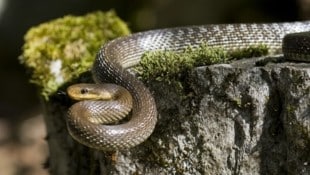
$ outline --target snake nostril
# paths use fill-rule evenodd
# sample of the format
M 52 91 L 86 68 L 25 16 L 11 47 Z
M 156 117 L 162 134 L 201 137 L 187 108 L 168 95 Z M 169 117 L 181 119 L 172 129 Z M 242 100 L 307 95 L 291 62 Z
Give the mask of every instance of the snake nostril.
M 82 88 L 80 92 L 82 93 L 80 94 L 84 94 L 88 93 L 88 89 L 84 88 Z

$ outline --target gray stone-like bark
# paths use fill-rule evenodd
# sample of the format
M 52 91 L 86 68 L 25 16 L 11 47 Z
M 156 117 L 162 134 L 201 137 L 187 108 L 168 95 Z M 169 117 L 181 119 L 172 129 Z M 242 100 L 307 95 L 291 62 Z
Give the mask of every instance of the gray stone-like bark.
M 181 96 L 173 87 L 160 83 L 153 83 L 149 85 L 154 94 L 159 112 L 159 120 L 154 132 L 147 141 L 131 149 L 119 151 L 115 153 L 108 153 L 88 149 L 71 140 L 68 135 L 61 138 L 64 143 L 51 145 L 51 141 L 56 138 L 50 134 L 51 155 L 56 154 L 54 150 L 62 150 L 67 165 L 59 165 L 71 169 L 70 173 L 80 174 L 87 172 L 87 174 L 186 174 L 190 175 L 209 174 L 305 174 L 310 174 L 310 64 L 302 63 L 271 63 L 261 66 L 256 66 L 257 59 L 248 59 L 234 62 L 230 64 L 221 64 L 194 68 L 186 79 L 186 88 Z M 59 162 L 51 159 L 51 165 L 56 166 Z M 62 124 L 62 130 L 58 133 L 67 134 Z

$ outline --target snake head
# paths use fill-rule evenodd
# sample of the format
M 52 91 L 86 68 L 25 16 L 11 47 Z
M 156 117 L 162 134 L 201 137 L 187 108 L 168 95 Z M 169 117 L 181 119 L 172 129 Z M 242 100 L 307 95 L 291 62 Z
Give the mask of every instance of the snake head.
M 83 83 L 79 84 L 76 84 L 72 85 L 67 88 L 67 93 L 71 99 L 80 101 L 83 100 L 109 100 L 113 98 L 110 92 L 102 88 L 100 84 L 90 84 Z

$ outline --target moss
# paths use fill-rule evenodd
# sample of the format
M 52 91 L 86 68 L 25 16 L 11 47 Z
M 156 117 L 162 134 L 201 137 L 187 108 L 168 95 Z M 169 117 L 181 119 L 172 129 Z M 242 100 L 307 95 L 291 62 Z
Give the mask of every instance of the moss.
M 24 37 L 25 42 L 23 46 L 23 52 L 19 59 L 21 63 L 31 70 L 32 74 L 30 81 L 38 86 L 42 95 L 47 100 L 49 96 L 55 92 L 60 86 L 72 79 L 76 78 L 83 72 L 89 70 L 92 65 L 96 54 L 100 46 L 107 41 L 117 37 L 129 34 L 130 32 L 126 24 L 121 19 L 117 17 L 114 11 L 104 12 L 99 11 L 80 16 L 72 16 L 70 15 L 47 22 L 34 27 L 30 28 Z
M 287 105 L 287 109 L 286 109 L 288 114 L 294 113 L 294 112 L 296 109 L 296 107 L 292 105 Z
M 198 48 L 194 49 L 190 46 L 180 52 L 168 51 L 150 51 L 143 54 L 140 62 L 134 69 L 137 73 L 139 78 L 145 81 L 151 81 L 153 80 L 165 82 L 169 84 L 172 84 L 182 89 L 182 85 L 180 80 L 186 71 L 198 66 L 207 65 L 225 62 L 227 57 L 227 56 L 223 49 L 218 47 L 211 48 L 205 44 L 201 44 Z
M 257 45 L 251 45 L 247 48 L 242 49 L 238 49 L 229 53 L 229 56 L 232 60 L 233 58 L 236 59 L 247 58 L 263 56 L 268 54 L 268 49 L 267 45 L 261 44 Z
M 233 100 L 240 109 L 242 106 L 242 102 L 241 98 L 236 98 Z
M 248 48 L 236 50 L 231 52 L 228 52 L 224 49 L 220 47 L 209 47 L 206 43 L 202 43 L 201 45 L 194 49 L 190 46 L 180 52 L 168 51 L 152 51 L 144 53 L 139 64 L 135 67 L 135 71 L 136 71 L 140 79 L 144 81 L 152 81 L 152 80 L 165 82 L 169 84 L 172 84 L 177 87 L 178 90 L 182 90 L 183 86 L 181 81 L 180 81 L 186 72 L 194 67 L 227 62 L 228 60 L 244 58 L 249 57 L 256 57 L 266 55 L 268 54 L 268 49 L 266 45 L 249 46 Z

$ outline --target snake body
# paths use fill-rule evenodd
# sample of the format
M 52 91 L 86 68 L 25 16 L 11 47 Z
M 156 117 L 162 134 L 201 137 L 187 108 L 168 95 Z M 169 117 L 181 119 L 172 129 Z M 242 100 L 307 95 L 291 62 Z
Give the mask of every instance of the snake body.
M 94 116 L 107 115 L 103 106 L 111 109 L 108 118 L 115 116 L 113 110 L 118 111 L 120 107 L 114 103 L 110 106 L 103 104 L 107 101 L 93 101 L 86 98 L 86 101 L 80 102 L 75 104 L 69 109 L 67 123 L 68 129 L 73 138 L 85 145 L 96 149 L 105 150 L 113 150 L 130 148 L 139 144 L 148 138 L 154 130 L 157 120 L 157 112 L 155 102 L 150 92 L 141 81 L 140 81 L 132 74 L 127 71 L 127 69 L 137 64 L 145 51 L 160 50 L 168 50 L 179 51 L 189 46 L 196 47 L 205 41 L 210 46 L 220 46 L 229 51 L 237 49 L 247 48 L 250 45 L 265 44 L 268 48 L 270 53 L 280 53 L 282 48 L 282 41 L 285 35 L 292 33 L 308 31 L 310 28 L 310 20 L 304 22 L 282 23 L 256 24 L 232 24 L 210 25 L 174 28 L 154 30 L 138 33 L 129 36 L 116 39 L 109 42 L 100 48 L 93 66 L 92 71 L 95 81 L 100 84 L 108 82 L 116 84 L 124 88 L 131 94 L 132 100 L 132 108 L 130 118 L 127 122 L 114 125 L 104 124 L 90 120 Z M 299 53 L 304 52 L 297 49 L 291 38 L 285 40 L 283 47 L 288 59 L 297 60 L 295 52 Z M 75 93 L 85 94 L 92 85 L 86 85 L 75 91 Z M 308 44 L 306 50 L 304 61 L 308 60 L 310 50 Z M 128 112 L 115 112 L 117 115 L 121 113 L 129 113 Z M 295 42 L 299 43 L 303 43 L 302 39 Z M 115 97 L 108 97 L 113 99 Z

